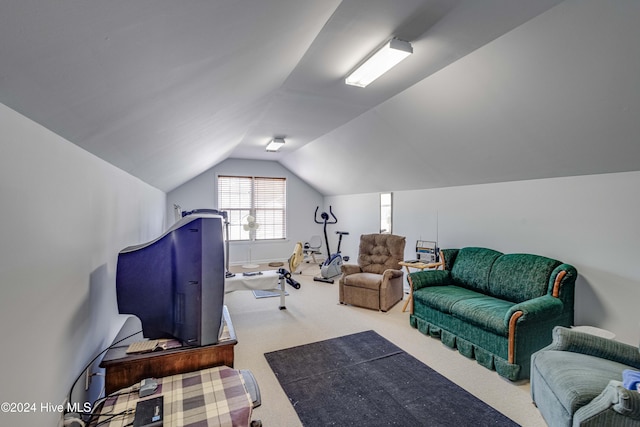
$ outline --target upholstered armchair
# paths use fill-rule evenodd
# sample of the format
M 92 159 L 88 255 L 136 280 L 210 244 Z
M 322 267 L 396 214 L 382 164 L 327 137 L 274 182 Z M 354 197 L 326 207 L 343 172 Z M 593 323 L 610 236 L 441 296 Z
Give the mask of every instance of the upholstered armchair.
M 348 304 L 383 311 L 387 311 L 403 298 L 403 272 L 399 263 L 403 260 L 406 237 L 389 234 L 367 234 L 360 237 L 358 265 L 350 264 L 342 264 L 342 270 L 343 274 L 339 281 L 339 299 L 341 304 Z
M 640 426 L 640 392 L 628 389 L 624 385 L 625 370 L 640 371 L 640 355 L 637 347 L 617 341 L 558 326 L 553 329 L 553 340 L 551 344 L 532 355 L 531 372 L 531 392 L 533 400 L 550 427 L 563 427 Z

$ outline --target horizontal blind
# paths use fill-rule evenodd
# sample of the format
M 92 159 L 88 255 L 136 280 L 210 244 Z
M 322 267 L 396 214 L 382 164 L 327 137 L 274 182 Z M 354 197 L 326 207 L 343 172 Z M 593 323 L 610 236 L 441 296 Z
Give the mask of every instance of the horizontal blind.
M 274 178 L 235 176 L 218 176 L 218 210 L 228 211 L 229 225 L 229 240 L 249 240 L 253 237 L 257 240 L 272 239 L 286 239 L 286 178 Z M 248 215 L 254 216 L 259 226 L 254 236 L 243 228 Z
M 254 180 L 254 207 L 256 220 L 260 226 L 256 233 L 256 239 L 284 239 L 286 227 L 286 180 L 283 178 L 260 178 L 256 177 Z
M 245 231 L 242 226 L 242 219 L 250 214 L 252 206 L 252 177 L 236 176 L 218 176 L 218 209 L 227 212 L 229 224 L 229 240 L 250 240 L 250 235 L 249 231 Z

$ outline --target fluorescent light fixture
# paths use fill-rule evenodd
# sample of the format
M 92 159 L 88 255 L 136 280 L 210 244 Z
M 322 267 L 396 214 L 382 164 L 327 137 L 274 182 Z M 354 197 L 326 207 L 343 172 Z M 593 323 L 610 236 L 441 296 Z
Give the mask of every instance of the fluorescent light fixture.
M 361 87 L 365 87 L 386 72 L 392 68 L 408 56 L 414 52 L 409 42 L 397 39 L 391 39 L 372 55 L 345 79 L 345 84 Z
M 282 138 L 274 138 L 274 139 L 270 141 L 266 148 L 267 153 L 268 152 L 276 152 L 285 144 L 285 140 Z

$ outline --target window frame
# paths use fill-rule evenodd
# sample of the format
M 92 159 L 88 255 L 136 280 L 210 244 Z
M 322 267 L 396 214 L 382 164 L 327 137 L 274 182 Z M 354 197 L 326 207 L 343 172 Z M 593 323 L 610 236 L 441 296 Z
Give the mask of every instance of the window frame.
M 393 234 L 393 192 L 385 192 L 379 194 L 379 207 L 380 229 L 381 234 Z M 384 225 L 388 225 L 388 230 L 384 228 L 383 229 Z

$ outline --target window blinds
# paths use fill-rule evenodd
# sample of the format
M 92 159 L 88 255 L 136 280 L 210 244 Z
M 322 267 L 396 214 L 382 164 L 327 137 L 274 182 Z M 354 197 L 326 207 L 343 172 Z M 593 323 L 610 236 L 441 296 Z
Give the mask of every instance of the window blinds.
M 241 176 L 218 176 L 218 209 L 227 211 L 229 218 L 229 240 L 249 240 L 253 238 L 257 240 L 278 239 L 286 239 L 286 178 L 253 177 Z M 244 230 L 243 225 L 247 223 L 246 216 L 253 215 L 260 227 L 254 232 Z

